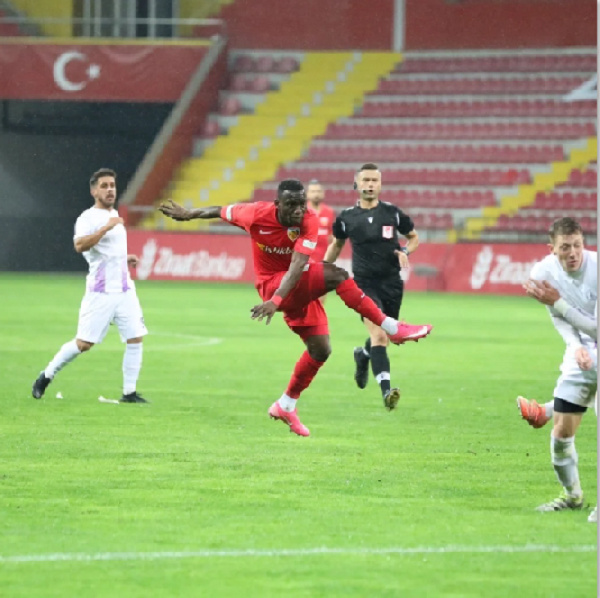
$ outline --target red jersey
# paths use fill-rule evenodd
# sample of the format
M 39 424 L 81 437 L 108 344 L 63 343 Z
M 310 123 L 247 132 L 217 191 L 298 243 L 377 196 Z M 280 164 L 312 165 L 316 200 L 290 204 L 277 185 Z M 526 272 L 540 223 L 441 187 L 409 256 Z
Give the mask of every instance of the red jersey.
M 252 240 L 254 268 L 257 279 L 271 278 L 275 273 L 288 271 L 291 262 L 291 258 L 294 251 L 308 255 L 312 255 L 317 243 L 319 223 L 316 213 L 312 210 L 308 209 L 300 226 L 286 227 L 277 220 L 277 206 L 272 202 L 256 202 L 227 205 L 221 208 L 221 218 L 247 231 L 250 235 Z
M 336 215 L 333 209 L 321 202 L 317 213 L 319 224 L 317 246 L 311 257 L 314 261 L 322 261 L 325 255 L 329 243 L 329 239 L 333 234 L 332 230 Z

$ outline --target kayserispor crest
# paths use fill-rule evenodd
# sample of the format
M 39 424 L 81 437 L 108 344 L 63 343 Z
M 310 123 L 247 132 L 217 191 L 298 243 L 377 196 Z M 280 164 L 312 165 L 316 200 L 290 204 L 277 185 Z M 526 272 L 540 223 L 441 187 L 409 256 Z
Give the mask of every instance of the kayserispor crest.
M 293 228 L 288 228 L 287 231 L 288 236 L 291 241 L 294 241 L 299 237 L 300 233 L 300 228 L 298 227 L 291 227 Z

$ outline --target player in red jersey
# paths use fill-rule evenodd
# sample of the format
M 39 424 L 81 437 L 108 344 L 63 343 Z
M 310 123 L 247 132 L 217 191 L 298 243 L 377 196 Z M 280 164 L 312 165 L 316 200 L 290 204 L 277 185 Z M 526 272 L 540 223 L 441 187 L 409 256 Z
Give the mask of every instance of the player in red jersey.
M 310 259 L 317 262 L 323 261 L 327 248 L 334 238 L 332 232 L 333 224 L 336 218 L 334 210 L 327 205 L 323 203 L 324 195 L 324 188 L 318 180 L 314 179 L 307 184 L 306 193 L 309 207 L 317 213 L 319 224 L 317 242 L 316 247 Z M 323 306 L 325 302 L 326 294 L 319 298 Z
M 268 413 L 272 418 L 281 420 L 289 426 L 291 431 L 301 436 L 309 436 L 309 430 L 298 419 L 296 403 L 302 391 L 307 388 L 331 352 L 327 317 L 318 297 L 334 290 L 346 305 L 378 325 L 388 334 L 392 343 L 399 344 L 427 336 L 432 329 L 431 325 L 413 326 L 385 316 L 372 300 L 364 294 L 345 270 L 333 265 L 308 260 L 316 246 L 319 225 L 317 215 L 307 207 L 306 193 L 301 182 L 294 179 L 286 179 L 279 184 L 275 202 L 244 203 L 188 210 L 169 199 L 158 208 L 163 214 L 175 220 L 208 219 L 219 217 L 247 231 L 252 238 L 256 290 L 264 302 L 251 308 L 251 317 L 269 323 L 276 311 L 282 311 L 286 322 L 290 329 L 301 337 L 307 349 L 296 364 L 286 391 L 270 408 Z
M 307 184 L 306 194 L 308 202 L 308 207 L 317 213 L 319 223 L 317 245 L 314 251 L 310 257 L 314 261 L 323 261 L 324 256 L 328 246 L 333 240 L 333 234 L 332 229 L 336 216 L 334 210 L 327 205 L 323 203 L 324 195 L 324 191 L 323 187 L 319 181 L 313 179 Z

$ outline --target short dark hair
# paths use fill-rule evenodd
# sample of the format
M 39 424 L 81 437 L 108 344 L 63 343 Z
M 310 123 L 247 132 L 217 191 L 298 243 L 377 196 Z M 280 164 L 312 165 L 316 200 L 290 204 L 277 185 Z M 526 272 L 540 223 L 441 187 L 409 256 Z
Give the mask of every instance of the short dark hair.
M 307 187 L 311 185 L 316 185 L 323 186 L 321 182 L 317 179 L 312 179 L 308 182 Z
M 89 182 L 91 187 L 96 185 L 99 179 L 106 176 L 111 176 L 116 180 L 117 176 L 115 171 L 109 168 L 101 168 L 92 174 Z
M 281 197 L 285 191 L 291 192 L 299 192 L 304 191 L 304 187 L 301 181 L 297 179 L 285 179 L 280 182 L 278 186 L 277 192 L 277 196 Z
M 568 217 L 564 217 L 554 221 L 550 227 L 549 232 L 550 240 L 554 243 L 558 235 L 568 235 L 581 234 L 583 237 L 583 230 L 581 226 L 574 218 Z
M 357 174 L 365 170 L 379 170 L 379 168 L 377 164 L 373 163 L 364 163 L 360 168 L 357 173 Z

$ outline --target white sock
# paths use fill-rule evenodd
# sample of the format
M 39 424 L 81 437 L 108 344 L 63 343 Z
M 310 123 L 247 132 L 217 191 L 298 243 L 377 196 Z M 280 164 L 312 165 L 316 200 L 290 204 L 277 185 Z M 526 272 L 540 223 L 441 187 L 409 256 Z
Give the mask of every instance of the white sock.
M 395 334 L 398 330 L 398 322 L 394 319 L 387 316 L 380 326 L 387 334 Z
M 555 438 L 552 434 L 551 439 L 551 451 L 552 461 L 558 480 L 565 489 L 569 496 L 580 497 L 582 494 L 578 470 L 578 456 L 575 448 L 574 437 L 564 438 Z
M 297 399 L 291 398 L 285 392 L 278 401 L 278 403 L 283 410 L 287 412 L 291 412 L 295 410 L 297 401 Z
M 75 338 L 63 345 L 45 369 L 44 374 L 46 377 L 51 379 L 66 365 L 78 356 L 81 352 L 78 347 Z
M 544 404 L 545 412 L 546 417 L 553 418 L 554 408 L 554 402 L 553 400 Z
M 142 343 L 127 343 L 123 359 L 122 367 L 123 371 L 123 394 L 129 394 L 136 391 L 136 386 L 142 363 Z

